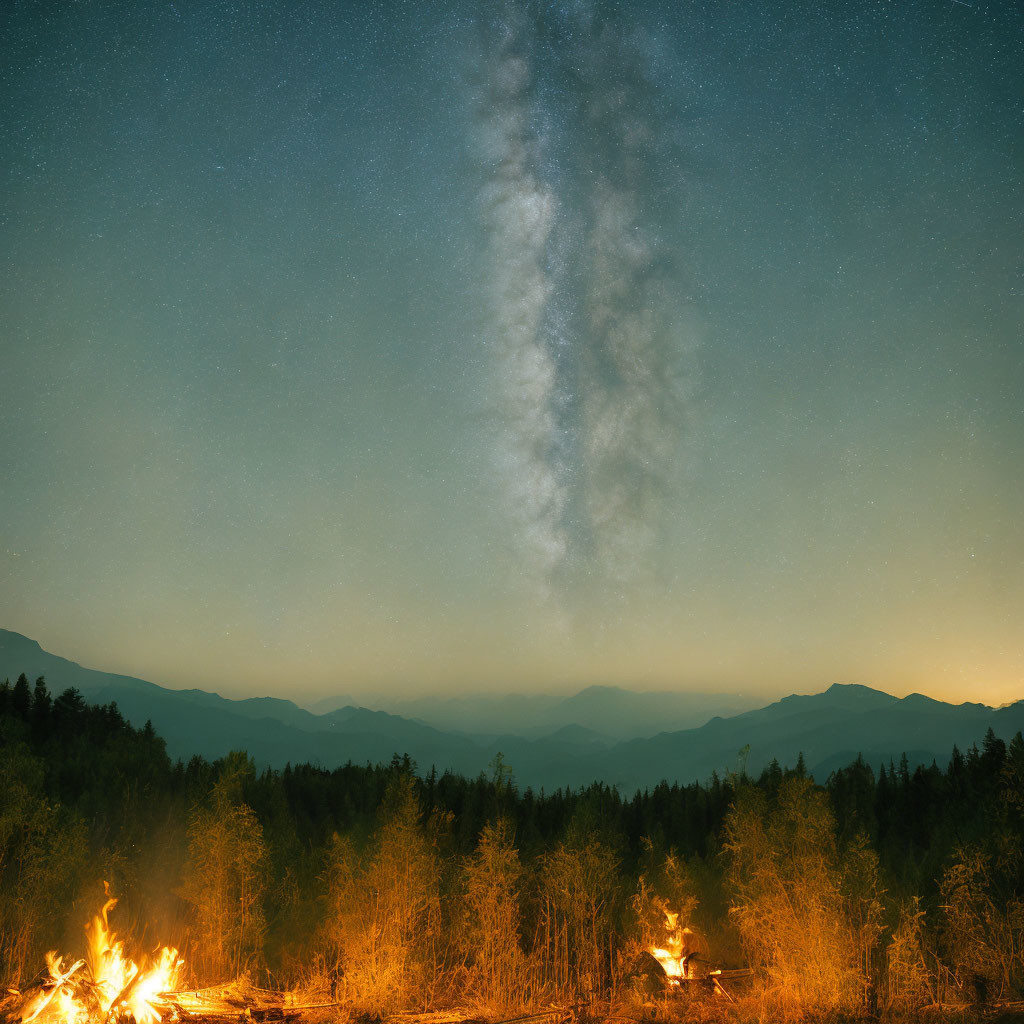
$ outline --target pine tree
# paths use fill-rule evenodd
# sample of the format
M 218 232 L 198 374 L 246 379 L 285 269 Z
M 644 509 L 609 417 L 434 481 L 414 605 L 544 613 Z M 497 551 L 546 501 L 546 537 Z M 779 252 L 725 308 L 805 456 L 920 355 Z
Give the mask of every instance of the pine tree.
M 23 672 L 19 676 L 13 689 L 11 703 L 13 713 L 26 722 L 29 718 L 31 705 L 31 693 L 27 677 Z
M 33 735 L 37 741 L 43 738 L 48 732 L 51 722 L 51 716 L 52 700 L 45 683 L 45 677 L 41 676 L 36 679 L 34 688 L 30 715 Z

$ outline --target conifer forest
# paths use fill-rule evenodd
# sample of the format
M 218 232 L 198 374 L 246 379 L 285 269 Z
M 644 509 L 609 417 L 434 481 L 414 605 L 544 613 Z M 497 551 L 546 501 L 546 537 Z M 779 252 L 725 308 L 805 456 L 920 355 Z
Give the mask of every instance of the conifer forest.
M 823 780 L 809 778 L 801 761 L 747 776 L 739 753 L 735 770 L 692 785 L 663 784 L 644 792 L 620 793 L 598 782 L 580 791 L 520 792 L 512 767 L 497 759 L 488 774 L 470 778 L 438 773 L 397 754 L 390 764 L 260 770 L 257 752 L 239 752 L 218 761 L 172 762 L 153 727 L 132 728 L 114 706 L 89 706 L 74 689 L 57 695 L 23 677 L 0 688 L 0 960 L 9 997 L 30 986 L 52 950 L 79 956 L 85 924 L 111 894 L 109 928 L 141 956 L 162 943 L 179 952 L 184 985 L 200 987 L 239 978 L 280 990 L 317 989 L 330 1014 L 367 1019 L 460 1010 L 463 1019 L 510 1020 L 562 1006 L 581 1016 L 647 1019 L 916 1019 L 926 1011 L 971 1013 L 1024 1001 L 1024 743 L 1019 732 L 1008 745 L 990 733 L 980 749 L 953 750 L 946 766 L 869 765 L 860 758 Z M 697 986 L 667 986 L 644 966 L 674 928 L 696 964 L 737 976 L 719 998 Z

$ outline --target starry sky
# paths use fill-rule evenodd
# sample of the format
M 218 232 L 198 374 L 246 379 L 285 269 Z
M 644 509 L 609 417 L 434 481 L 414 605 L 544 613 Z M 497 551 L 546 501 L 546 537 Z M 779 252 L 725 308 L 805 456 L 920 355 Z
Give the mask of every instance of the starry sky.
M 593 683 L 775 695 L 847 682 L 993 704 L 1024 697 L 1024 8 L 1008 0 L 738 0 L 530 3 L 183 0 L 7 1 L 0 12 L 0 431 L 0 623 L 86 665 L 231 695 L 569 690 Z

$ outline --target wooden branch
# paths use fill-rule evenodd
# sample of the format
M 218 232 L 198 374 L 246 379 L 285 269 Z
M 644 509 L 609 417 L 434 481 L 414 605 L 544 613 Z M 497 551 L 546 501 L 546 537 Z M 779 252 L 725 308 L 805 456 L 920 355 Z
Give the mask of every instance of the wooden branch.
M 85 961 L 81 959 L 77 961 L 65 972 L 52 979 L 52 985 L 49 992 L 32 1013 L 22 1024 L 28 1024 L 38 1016 L 49 1004 L 59 989 L 84 965 Z

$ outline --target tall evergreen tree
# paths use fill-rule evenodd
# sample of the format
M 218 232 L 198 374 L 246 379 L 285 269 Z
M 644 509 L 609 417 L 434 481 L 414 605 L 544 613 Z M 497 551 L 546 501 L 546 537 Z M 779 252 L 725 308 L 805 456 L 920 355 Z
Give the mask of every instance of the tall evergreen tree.
M 31 706 L 31 693 L 28 680 L 25 674 L 20 673 L 12 692 L 11 706 L 15 715 L 23 720 L 28 720 Z

